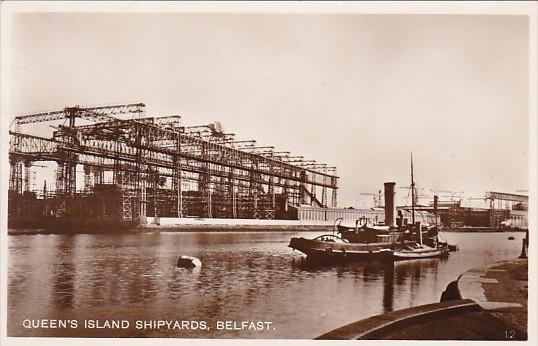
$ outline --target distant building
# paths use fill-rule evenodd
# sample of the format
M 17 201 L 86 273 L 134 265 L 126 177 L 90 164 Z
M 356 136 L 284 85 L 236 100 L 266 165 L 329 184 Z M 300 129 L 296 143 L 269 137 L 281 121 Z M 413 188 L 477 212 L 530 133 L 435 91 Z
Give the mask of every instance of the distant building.
M 527 215 L 528 211 L 524 210 L 510 210 L 509 214 L 509 218 L 500 222 L 500 227 L 502 228 L 506 228 L 521 229 L 525 230 L 528 229 L 528 219 Z
M 496 229 L 505 228 L 528 229 L 527 213 L 528 215 L 526 204 L 522 203 L 513 204 L 512 206 L 506 205 L 502 208 L 488 208 L 466 207 L 461 205 L 461 201 L 439 203 L 437 210 L 437 214 L 442 225 L 449 228 L 468 227 L 476 227 Z M 416 206 L 416 210 L 434 213 L 434 208 L 431 204 L 430 206 Z
M 491 203 L 492 209 L 462 206 L 460 201 L 439 202 L 436 209 L 433 205 L 415 205 L 415 221 L 427 226 L 440 225 L 448 228 L 471 227 L 497 229 L 528 229 L 527 202 L 522 196 L 518 195 L 496 193 L 488 195 L 494 198 L 517 198 L 518 200 L 511 204 L 504 203 L 501 208 L 497 202 L 497 208 Z M 299 220 L 316 221 L 333 221 L 340 217 L 345 221 L 354 221 L 363 218 L 373 223 L 385 224 L 385 213 L 383 207 L 357 209 L 331 208 L 322 208 L 310 206 L 299 206 L 290 208 L 291 218 Z M 412 223 L 412 206 L 398 206 L 396 210 L 396 225 L 406 225 Z
M 415 216 L 414 214 L 415 223 L 420 221 L 421 225 L 430 226 L 440 225 L 441 221 L 439 216 L 436 217 L 434 213 L 429 211 L 423 210 L 415 210 Z M 412 224 L 412 209 L 408 207 L 397 207 L 397 225 L 405 225 Z
M 353 222 L 360 219 L 365 219 L 373 223 L 380 224 L 385 224 L 385 210 L 381 207 L 357 209 L 331 208 L 322 208 L 306 206 L 300 206 L 298 207 L 290 207 L 290 211 L 296 215 L 294 215 L 297 220 L 310 221 L 334 221 L 338 218 L 342 218 L 344 221 Z M 436 216 L 431 212 L 420 210 L 415 210 L 415 221 L 419 222 L 423 225 L 430 225 L 432 226 L 436 224 Z M 397 213 L 396 220 L 398 225 L 406 225 L 412 222 L 411 208 L 405 207 L 397 207 Z M 437 224 L 441 223 L 439 216 L 437 218 Z
M 359 219 L 364 218 L 375 223 L 384 223 L 385 217 L 384 212 L 384 208 L 347 209 L 341 208 L 323 208 L 307 206 L 302 206 L 294 207 L 290 206 L 290 215 L 297 220 L 310 221 L 334 221 L 338 218 L 341 218 L 345 221 L 350 221 L 354 222 Z

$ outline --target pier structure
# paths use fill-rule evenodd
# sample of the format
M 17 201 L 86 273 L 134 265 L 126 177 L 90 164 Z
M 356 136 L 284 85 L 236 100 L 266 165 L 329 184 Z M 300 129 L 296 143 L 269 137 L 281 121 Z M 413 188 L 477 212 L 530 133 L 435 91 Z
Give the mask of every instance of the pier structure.
M 337 201 L 338 178 L 335 167 L 283 151 L 278 151 L 272 146 L 257 145 L 256 140 L 238 140 L 234 133 L 225 133 L 219 123 L 195 126 L 184 126 L 179 115 L 160 117 L 148 117 L 143 103 L 85 107 L 75 106 L 56 111 L 16 116 L 11 125 L 9 135 L 9 212 L 10 216 L 33 215 L 107 218 L 127 222 L 138 222 L 147 217 L 184 217 L 285 219 L 291 206 L 308 205 L 319 208 L 336 207 Z M 30 168 L 40 162 L 54 162 L 56 169 L 53 186 L 44 184 L 43 188 L 31 188 Z M 25 130 L 31 126 L 47 124 L 54 129 L 51 136 L 37 136 Z

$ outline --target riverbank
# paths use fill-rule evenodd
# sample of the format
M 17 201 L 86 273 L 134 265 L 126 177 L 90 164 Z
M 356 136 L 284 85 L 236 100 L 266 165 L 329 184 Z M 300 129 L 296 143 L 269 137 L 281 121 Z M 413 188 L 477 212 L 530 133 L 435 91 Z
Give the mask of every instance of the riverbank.
M 66 234 L 123 233 L 156 232 L 332 232 L 334 229 L 334 221 L 286 220 L 248 219 L 187 218 L 161 218 L 147 217 L 143 222 L 138 225 L 131 228 L 119 228 L 113 227 L 93 229 L 74 227 L 68 230 L 62 228 L 58 229 L 52 228 L 8 228 L 8 235 L 52 234 Z
M 75 228 L 66 230 L 65 228 L 56 229 L 52 228 L 8 228 L 8 235 L 54 234 L 102 234 L 125 233 L 152 232 L 322 232 L 331 233 L 334 229 L 334 224 L 330 222 L 321 221 L 317 223 L 307 221 L 287 220 L 234 219 L 232 220 L 222 219 L 208 219 L 186 218 L 181 222 L 169 223 L 171 222 L 157 223 L 143 223 L 133 228 L 99 228 L 95 230 L 86 228 L 80 229 Z M 450 233 L 498 233 L 525 232 L 514 230 L 482 229 L 472 229 L 458 230 L 444 229 L 443 232 Z
M 171 226 L 149 225 L 141 225 L 135 229 L 140 232 L 150 231 L 169 232 L 191 232 L 195 231 L 200 232 L 333 232 L 333 226 L 315 225 L 236 225 L 191 225 Z
M 8 235 L 49 234 L 92 234 L 97 233 L 104 234 L 138 232 L 241 232 L 324 232 L 329 233 L 334 230 L 334 220 L 294 220 L 272 219 L 236 219 L 214 218 L 188 217 L 179 218 L 173 217 L 145 217 L 138 223 L 133 221 L 129 224 L 117 224 L 97 225 L 93 226 L 74 223 L 70 226 L 63 225 L 38 228 L 29 227 L 15 228 L 8 228 Z M 514 232 L 518 230 L 507 229 L 503 230 L 480 227 L 463 227 L 451 229 L 443 229 L 443 232 L 454 233 L 485 233 Z M 345 220 L 346 225 L 353 226 L 355 222 L 351 220 Z
M 281 231 L 304 232 L 318 231 L 325 232 L 334 230 L 334 222 L 321 220 L 317 221 L 301 220 L 283 220 L 251 219 L 227 219 L 205 218 L 160 218 L 148 217 L 145 221 L 137 227 L 137 230 L 146 231 L 150 231 L 154 230 L 170 232 L 201 231 L 221 232 L 238 231 L 252 232 L 253 231 L 272 231 L 277 232 Z
M 528 262 L 526 258 L 497 262 L 485 268 L 477 268 L 468 271 L 446 289 L 456 289 L 453 300 L 389 312 L 352 323 L 324 334 L 317 338 L 322 340 L 345 339 L 364 340 L 373 339 L 396 340 L 528 340 L 527 329 L 528 312 L 527 308 L 528 284 Z

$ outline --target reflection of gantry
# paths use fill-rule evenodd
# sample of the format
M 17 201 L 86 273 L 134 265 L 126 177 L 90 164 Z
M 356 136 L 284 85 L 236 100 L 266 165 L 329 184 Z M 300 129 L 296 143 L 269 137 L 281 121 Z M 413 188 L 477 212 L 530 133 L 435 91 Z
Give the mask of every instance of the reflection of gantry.
M 284 217 L 289 205 L 309 204 L 323 207 L 336 205 L 337 177 L 335 168 L 283 152 L 274 151 L 272 147 L 255 146 L 255 141 L 238 141 L 233 133 L 224 133 L 219 123 L 201 126 L 185 127 L 180 124 L 181 116 L 145 117 L 145 104 L 133 104 L 91 107 L 69 107 L 59 111 L 19 116 L 14 119 L 10 133 L 9 155 L 11 168 L 10 188 L 15 196 L 29 190 L 29 171 L 33 163 L 39 161 L 53 161 L 57 163 L 55 197 L 64 201 L 85 193 L 90 194 L 104 188 L 106 177 L 112 173 L 112 184 L 121 190 L 121 219 L 128 221 L 143 216 L 196 216 L 242 218 L 262 217 L 267 218 Z M 69 124 L 56 126 L 52 138 L 39 137 L 23 133 L 21 127 L 27 124 L 67 120 Z M 83 165 L 84 189 L 77 189 L 77 165 Z M 327 189 L 332 195 L 331 202 L 327 202 Z

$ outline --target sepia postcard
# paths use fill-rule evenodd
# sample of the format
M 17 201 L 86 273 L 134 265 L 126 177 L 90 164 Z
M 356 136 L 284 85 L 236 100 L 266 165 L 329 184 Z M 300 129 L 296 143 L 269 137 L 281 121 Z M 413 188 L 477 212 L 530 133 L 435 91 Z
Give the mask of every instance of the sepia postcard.
M 0 345 L 202 344 L 333 344 L 355 339 L 359 344 L 380 343 L 497 342 L 535 345 L 537 341 L 536 297 L 537 163 L 537 2 L 198 2 L 4 1 L 1 8 L 1 195 Z

